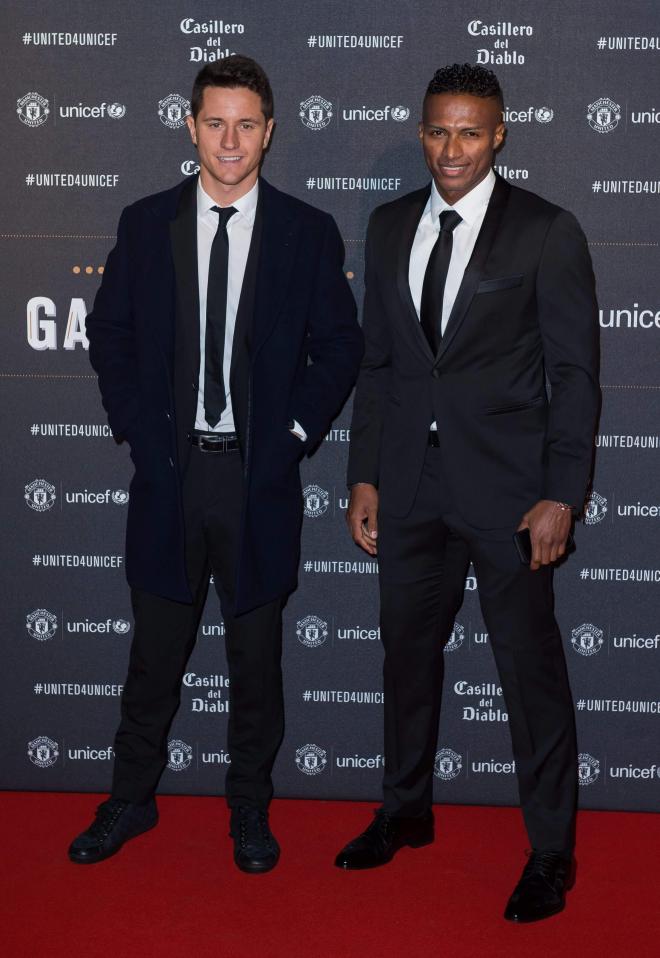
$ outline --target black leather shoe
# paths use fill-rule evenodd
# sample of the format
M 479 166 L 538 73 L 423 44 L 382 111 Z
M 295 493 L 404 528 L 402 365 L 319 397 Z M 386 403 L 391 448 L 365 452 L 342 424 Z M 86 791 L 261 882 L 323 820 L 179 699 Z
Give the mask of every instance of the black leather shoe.
M 69 857 L 71 861 L 81 864 L 92 864 L 103 860 L 117 853 L 126 841 L 154 827 L 158 822 L 158 813 L 154 798 L 144 804 L 136 804 L 117 799 L 110 798 L 98 806 L 95 819 L 88 829 L 75 838 L 69 848 Z
M 509 900 L 504 915 L 506 920 L 522 923 L 542 920 L 558 913 L 564 909 L 566 892 L 572 888 L 575 880 L 575 863 L 573 858 L 554 852 L 532 851 L 522 874 L 521 878 Z
M 355 839 L 345 846 L 335 859 L 335 866 L 348 870 L 373 868 L 390 862 L 398 850 L 405 846 L 416 848 L 430 844 L 434 839 L 434 819 L 431 809 L 423 817 L 390 817 L 382 809 L 375 812 L 375 819 L 367 829 Z
M 231 815 L 230 834 L 234 841 L 234 860 L 239 869 L 248 873 L 261 873 L 269 871 L 276 866 L 280 855 L 280 848 L 269 827 L 267 811 L 256 807 L 240 806 L 232 809 Z

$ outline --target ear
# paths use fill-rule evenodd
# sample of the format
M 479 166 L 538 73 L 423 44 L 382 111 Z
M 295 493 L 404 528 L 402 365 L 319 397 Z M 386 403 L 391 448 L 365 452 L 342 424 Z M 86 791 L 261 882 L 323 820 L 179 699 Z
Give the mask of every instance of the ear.
M 188 115 L 185 119 L 191 138 L 193 144 L 197 147 L 197 139 L 195 121 L 194 117 L 192 115 Z
M 267 121 L 266 128 L 264 135 L 263 144 L 263 149 L 267 148 L 271 137 L 274 126 L 274 119 L 272 118 Z
M 417 131 L 418 138 L 421 140 L 423 139 L 423 121 L 419 121 Z
M 494 134 L 494 145 L 493 143 L 495 149 L 499 148 L 503 141 L 506 129 L 505 124 L 502 122 L 497 125 Z

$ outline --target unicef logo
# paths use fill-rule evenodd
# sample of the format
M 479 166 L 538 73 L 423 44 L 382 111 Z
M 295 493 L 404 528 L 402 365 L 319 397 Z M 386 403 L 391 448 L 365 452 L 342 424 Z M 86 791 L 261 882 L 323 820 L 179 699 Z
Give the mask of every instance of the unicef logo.
M 178 94 L 172 93 L 158 102 L 158 114 L 159 118 L 164 125 L 171 129 L 178 129 L 184 125 L 186 116 L 190 114 L 190 101 Z
M 312 615 L 305 618 L 297 622 L 297 626 L 296 633 L 300 642 L 306 647 L 313 648 L 320 646 L 326 641 L 328 634 L 328 623 L 316 616 Z
M 112 621 L 112 628 L 115 633 L 119 635 L 123 635 L 127 634 L 130 630 L 130 623 L 124 619 L 120 618 Z
M 109 104 L 107 111 L 108 116 L 114 119 L 119 119 L 124 117 L 126 113 L 126 106 L 117 102 Z
M 456 621 L 449 639 L 444 648 L 444 652 L 452 652 L 457 650 L 463 643 L 465 635 L 465 631 L 463 626 Z
M 26 616 L 26 628 L 28 633 L 31 637 L 41 641 L 45 641 L 53 638 L 57 629 L 58 623 L 56 615 L 44 609 L 37 609 Z
M 297 750 L 295 760 L 297 768 L 300 772 L 309 776 L 313 776 L 322 773 L 327 764 L 327 754 L 325 750 L 313 744 L 307 744 Z
M 434 775 L 444 781 L 449 781 L 455 779 L 460 773 L 462 769 L 462 756 L 451 749 L 447 748 L 443 748 L 436 753 L 434 764 Z
M 607 499 L 595 492 L 592 492 L 586 504 L 584 521 L 586 525 L 593 525 L 599 523 L 604 517 L 607 512 Z
M 319 96 L 315 95 L 300 103 L 299 114 L 302 123 L 309 129 L 313 131 L 318 131 L 327 127 L 331 120 L 333 115 L 332 110 L 332 103 Z
M 536 120 L 540 123 L 548 123 L 552 120 L 554 115 L 554 111 L 547 107 L 543 106 L 535 109 L 534 114 Z
M 303 491 L 304 515 L 310 518 L 316 518 L 324 515 L 328 508 L 329 504 L 329 493 L 316 484 L 305 486 Z
M 49 107 L 49 101 L 36 92 L 30 92 L 17 100 L 17 107 L 16 111 L 19 118 L 26 126 L 34 128 L 41 125 L 47 121 L 50 112 Z
M 46 736 L 40 736 L 28 743 L 28 756 L 31 762 L 38 767 L 45 768 L 53 766 L 56 762 L 59 756 L 59 744 Z
M 600 774 L 600 762 L 588 753 L 580 753 L 578 756 L 578 782 L 580 786 L 585 786 L 593 784 L 598 778 Z
M 391 112 L 392 119 L 398 122 L 404 122 L 409 118 L 410 114 L 410 109 L 401 105 L 392 107 Z
M 124 505 L 128 503 L 129 499 L 129 494 L 126 490 L 118 489 L 112 493 L 112 500 L 115 504 L 120 505 Z
M 587 118 L 591 128 L 600 133 L 608 133 L 615 129 L 621 117 L 621 107 L 608 98 L 600 98 L 588 106 Z
M 177 739 L 169 741 L 167 746 L 168 756 L 167 766 L 171 771 L 179 772 L 187 769 L 191 764 L 193 757 L 193 752 L 192 747 L 180 740 Z
M 198 163 L 194 160 L 187 160 L 182 163 L 180 168 L 183 175 L 188 176 L 194 175 L 198 173 L 200 168 Z
M 572 646 L 575 651 L 580 654 L 587 657 L 594 655 L 600 651 L 604 643 L 602 630 L 591 624 L 584 623 L 580 626 L 572 630 L 571 637 Z
M 49 510 L 53 505 L 56 498 L 56 494 L 55 487 L 43 479 L 35 479 L 34 481 L 25 486 L 24 498 L 28 506 L 35 511 L 42 512 Z

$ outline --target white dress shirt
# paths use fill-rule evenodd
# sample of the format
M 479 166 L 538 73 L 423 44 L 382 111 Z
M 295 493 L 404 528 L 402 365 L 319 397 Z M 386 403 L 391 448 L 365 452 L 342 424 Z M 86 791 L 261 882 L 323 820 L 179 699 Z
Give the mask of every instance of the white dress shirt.
M 446 203 L 433 182 L 430 196 L 418 225 L 410 256 L 409 269 L 409 285 L 413 301 L 419 318 L 424 277 L 429 258 L 440 229 L 440 214 L 445 210 L 453 209 L 463 220 L 454 228 L 452 253 L 444 290 L 441 331 L 443 335 L 460 285 L 479 233 L 496 180 L 492 169 L 483 180 L 453 206 Z
M 411 251 L 409 266 L 409 286 L 418 319 L 420 315 L 422 292 L 425 273 L 432 249 L 437 239 L 440 228 L 440 214 L 445 210 L 453 209 L 463 220 L 454 228 L 452 252 L 444 290 L 441 329 L 443 336 L 466 268 L 476 242 L 496 180 L 492 169 L 485 178 L 458 202 L 451 206 L 441 197 L 433 182 L 431 193 L 417 228 Z M 434 431 L 438 426 L 433 422 L 430 428 Z
M 205 419 L 204 397 L 206 316 L 209 264 L 212 244 L 218 227 L 219 217 L 212 207 L 220 205 L 206 193 L 198 178 L 197 191 L 197 249 L 200 319 L 200 367 L 195 430 L 234 434 L 235 428 L 229 384 L 233 341 L 237 312 L 250 245 L 258 198 L 258 180 L 250 191 L 231 204 L 237 211 L 227 222 L 227 232 L 229 244 L 228 261 L 228 276 L 223 371 L 226 394 L 226 406 L 218 423 L 212 428 Z
M 206 420 L 204 406 L 205 350 L 206 316 L 209 267 L 212 244 L 218 227 L 219 215 L 212 207 L 220 205 L 206 193 L 198 178 L 197 191 L 197 252 L 198 270 L 200 345 L 200 365 L 195 430 L 219 433 L 235 433 L 235 427 L 230 390 L 230 374 L 234 333 L 237 313 L 252 235 L 258 199 L 258 180 L 250 191 L 231 204 L 236 210 L 227 223 L 228 245 L 228 277 L 223 368 L 226 406 L 218 423 L 212 428 Z M 307 439 L 307 434 L 296 420 L 290 431 L 303 442 Z

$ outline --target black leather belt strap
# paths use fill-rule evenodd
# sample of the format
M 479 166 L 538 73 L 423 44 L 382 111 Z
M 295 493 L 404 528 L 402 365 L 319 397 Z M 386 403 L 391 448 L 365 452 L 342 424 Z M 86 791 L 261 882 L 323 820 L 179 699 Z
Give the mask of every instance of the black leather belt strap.
M 188 434 L 188 439 L 191 444 L 198 447 L 202 452 L 219 452 L 223 453 L 235 451 L 239 449 L 239 444 L 237 434 L 217 433 L 200 433 L 194 432 Z

